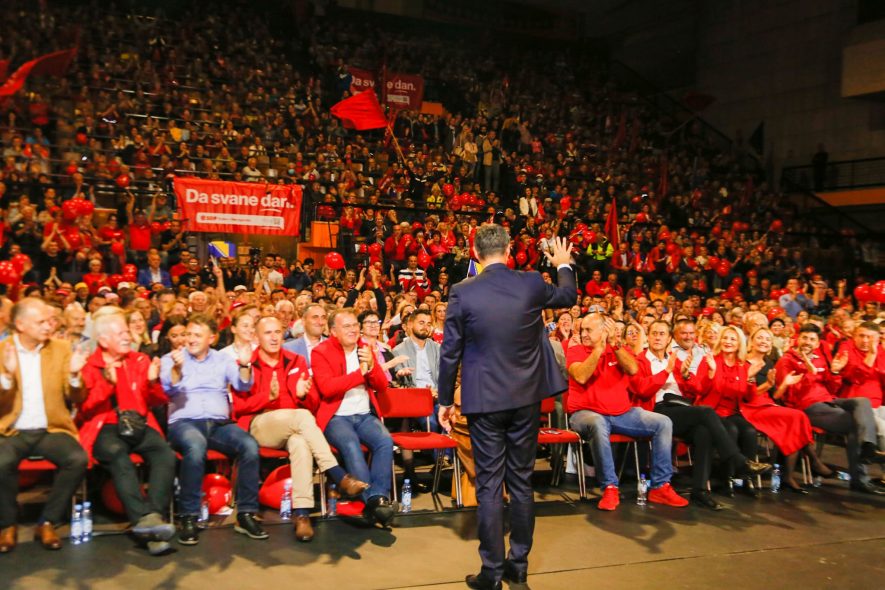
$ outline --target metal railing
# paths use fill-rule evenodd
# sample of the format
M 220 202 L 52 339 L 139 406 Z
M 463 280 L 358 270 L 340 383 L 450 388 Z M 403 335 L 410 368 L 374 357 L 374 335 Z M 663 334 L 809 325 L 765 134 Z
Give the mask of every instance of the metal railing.
M 821 166 L 810 165 L 796 166 L 785 166 L 782 171 L 782 183 L 787 182 L 811 191 L 824 191 L 885 186 L 885 157 L 833 161 Z

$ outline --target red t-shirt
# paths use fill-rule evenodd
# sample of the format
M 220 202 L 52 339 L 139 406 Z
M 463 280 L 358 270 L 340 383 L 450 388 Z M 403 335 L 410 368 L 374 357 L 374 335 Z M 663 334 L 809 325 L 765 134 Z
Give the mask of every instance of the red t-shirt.
M 130 238 L 130 248 L 134 251 L 146 251 L 151 248 L 152 236 L 151 226 L 147 224 L 141 226 L 133 224 L 129 226 Z
M 590 410 L 603 415 L 622 415 L 632 408 L 628 391 L 628 376 L 621 370 L 614 352 L 611 347 L 607 346 L 598 363 L 594 372 L 583 386 L 573 378 L 569 377 L 569 385 L 567 411 L 571 413 L 581 410 Z M 581 344 L 571 344 L 566 353 L 566 367 L 585 361 L 591 355 L 591 350 Z

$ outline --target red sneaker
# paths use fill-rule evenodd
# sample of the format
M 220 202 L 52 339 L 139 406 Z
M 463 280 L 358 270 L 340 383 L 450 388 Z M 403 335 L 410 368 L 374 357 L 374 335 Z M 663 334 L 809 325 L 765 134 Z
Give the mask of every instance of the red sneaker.
M 597 508 L 601 510 L 614 511 L 619 504 L 619 490 L 617 486 L 613 485 L 609 485 L 604 490 L 602 499 L 598 503 Z
M 678 495 L 669 483 L 665 483 L 665 484 L 655 489 L 651 489 L 648 493 L 648 501 L 650 502 L 677 507 L 683 507 L 688 505 L 688 500 Z

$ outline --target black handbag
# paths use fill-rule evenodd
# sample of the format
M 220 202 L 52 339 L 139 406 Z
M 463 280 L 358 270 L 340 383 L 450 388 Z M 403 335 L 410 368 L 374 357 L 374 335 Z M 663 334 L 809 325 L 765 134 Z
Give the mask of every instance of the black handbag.
M 147 418 L 134 410 L 117 410 L 118 421 L 117 426 L 118 436 L 130 445 L 137 445 L 142 441 L 145 435 L 147 427 Z
M 662 403 L 673 406 L 692 406 L 691 402 L 682 396 L 668 392 L 663 395 Z

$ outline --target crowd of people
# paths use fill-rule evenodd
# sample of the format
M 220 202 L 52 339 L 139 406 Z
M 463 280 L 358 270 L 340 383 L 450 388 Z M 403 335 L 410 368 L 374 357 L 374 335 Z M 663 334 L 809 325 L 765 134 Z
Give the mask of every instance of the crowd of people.
M 880 494 L 866 467 L 885 451 L 885 416 L 881 407 L 885 362 L 880 341 L 878 250 L 872 237 L 826 234 L 784 201 L 739 148 L 718 146 L 700 123 L 657 110 L 611 78 L 604 59 L 580 46 L 543 46 L 424 25 L 421 34 L 403 34 L 391 24 L 342 12 L 298 21 L 295 36 L 283 37 L 257 8 L 234 35 L 212 2 L 192 3 L 179 18 L 199 17 L 200 35 L 159 15 L 131 16 L 91 4 L 49 6 L 38 15 L 27 3 L 13 3 L 0 55 L 15 64 L 78 43 L 78 54 L 66 77 L 30 79 L 26 90 L 0 104 L 0 256 L 2 363 L 0 370 L 0 552 L 16 546 L 16 468 L 20 458 L 40 454 L 60 470 L 38 524 L 43 546 L 61 547 L 55 528 L 89 464 L 107 468 L 135 533 L 155 553 L 164 553 L 175 531 L 166 512 L 180 454 L 179 542 L 194 545 L 207 448 L 236 458 L 237 531 L 258 539 L 268 536 L 257 520 L 260 446 L 289 451 L 296 538 L 310 541 L 314 462 L 342 494 L 363 498 L 369 518 L 386 526 L 393 517 L 392 443 L 377 406 L 377 394 L 397 385 L 435 389 L 450 286 L 475 272 L 473 236 L 483 222 L 503 224 L 512 238 L 507 265 L 556 279 L 547 257 L 555 237 L 571 240 L 580 293 L 571 308 L 545 311 L 549 341 L 571 386 L 560 406 L 559 426 L 571 426 L 590 446 L 605 509 L 615 509 L 619 496 L 609 434 L 652 438 L 651 501 L 687 504 L 670 486 L 673 436 L 694 448 L 691 498 L 703 507 L 720 508 L 706 485 L 712 479 L 757 495 L 758 435 L 763 433 L 783 455 L 785 487 L 806 494 L 794 471 L 801 458 L 823 477 L 834 473 L 814 452 L 813 429 L 845 436 L 851 488 Z M 303 185 L 306 218 L 338 222 L 344 268 L 307 257 L 261 256 L 202 260 L 168 183 L 176 176 Z M 401 111 L 393 124 L 394 143 L 383 132 L 355 133 L 329 115 L 329 106 L 350 95 L 349 65 L 420 73 L 449 111 L 441 116 Z M 150 465 L 149 494 L 140 494 L 132 451 Z M 401 465 L 419 493 L 413 458 L 404 452 Z

